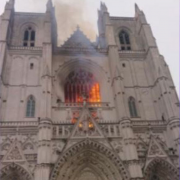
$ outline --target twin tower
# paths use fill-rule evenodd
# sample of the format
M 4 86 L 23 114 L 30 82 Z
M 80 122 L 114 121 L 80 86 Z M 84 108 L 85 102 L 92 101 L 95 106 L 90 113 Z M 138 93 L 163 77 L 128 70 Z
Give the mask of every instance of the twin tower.
M 98 14 L 98 25 L 99 35 L 96 42 L 91 42 L 79 28 L 66 41 L 61 47 L 57 46 L 57 25 L 54 8 L 51 0 L 48 1 L 46 13 L 32 13 L 14 12 L 14 0 L 10 0 L 6 3 L 4 11 L 0 18 L 0 180 L 7 180 L 179 180 L 179 102 L 169 70 L 163 56 L 159 54 L 158 48 L 150 26 L 147 22 L 144 13 L 135 4 L 135 17 L 113 17 L 109 15 L 106 5 L 102 2 Z

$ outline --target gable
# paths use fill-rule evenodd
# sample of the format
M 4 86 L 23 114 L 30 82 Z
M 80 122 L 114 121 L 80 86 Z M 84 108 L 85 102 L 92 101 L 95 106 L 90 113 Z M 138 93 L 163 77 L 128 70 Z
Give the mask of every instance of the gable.
M 96 121 L 92 116 L 89 110 L 89 109 L 84 107 L 78 120 L 76 123 L 71 135 L 71 139 L 76 138 L 74 139 L 79 138 L 88 138 L 86 137 L 95 138 L 104 138 L 104 136 L 101 130 Z
M 150 157 L 154 157 L 158 156 L 162 157 L 167 156 L 165 152 L 162 148 L 160 144 L 153 138 L 152 138 L 149 145 L 148 154 L 147 156 Z
M 91 44 L 91 42 L 84 34 L 79 28 L 78 26 L 77 29 L 73 34 L 72 34 L 70 38 L 66 41 L 65 42 L 61 47 L 64 48 L 85 48 L 94 49 L 94 46 L 92 42 Z
M 18 142 L 15 141 L 14 144 L 13 143 L 6 155 L 4 156 L 2 161 L 4 162 L 8 162 L 21 161 L 26 161 L 25 157 L 21 148 Z

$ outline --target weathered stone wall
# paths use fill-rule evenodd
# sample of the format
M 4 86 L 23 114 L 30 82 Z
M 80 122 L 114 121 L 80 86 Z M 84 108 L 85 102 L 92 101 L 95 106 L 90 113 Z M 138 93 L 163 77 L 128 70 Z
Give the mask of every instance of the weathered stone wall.
M 81 30 L 77 29 L 71 37 L 60 47 L 56 47 L 54 38 L 56 30 L 54 24 L 55 20 L 53 15 L 54 9 L 50 0 L 47 5 L 46 13 L 20 13 L 14 12 L 14 1 L 10 0 L 6 5 L 4 13 L 0 18 L 0 52 L 0 164 L 1 172 L 0 177 L 4 180 L 19 177 L 30 180 L 55 180 L 62 179 L 81 180 L 84 176 L 98 180 L 130 179 L 135 180 L 151 179 L 156 176 L 168 180 L 178 180 L 179 156 L 179 102 L 169 70 L 164 58 L 160 55 L 149 24 L 147 23 L 144 13 L 135 5 L 136 16 L 131 18 L 123 17 L 110 17 L 107 8 L 102 2 L 98 15 L 99 40 L 94 43 L 87 39 Z M 81 69 L 91 72 L 99 83 L 101 99 L 100 103 L 88 103 L 84 99 L 83 103 L 65 103 L 64 86 L 67 77 L 72 71 Z M 23 30 L 30 25 L 36 32 L 35 47 L 23 47 Z M 119 34 L 122 29 L 129 33 L 131 49 L 123 52 L 120 48 Z M 32 94 L 35 99 L 35 117 L 26 118 L 27 99 Z M 129 97 L 134 97 L 138 116 L 132 117 L 128 104 Z M 76 123 L 72 124 L 72 118 L 76 118 Z M 153 174 L 156 167 L 158 171 Z

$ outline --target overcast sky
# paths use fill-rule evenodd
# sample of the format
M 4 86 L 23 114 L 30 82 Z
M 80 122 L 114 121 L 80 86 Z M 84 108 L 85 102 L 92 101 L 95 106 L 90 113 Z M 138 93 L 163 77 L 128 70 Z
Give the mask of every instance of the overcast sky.
M 139 7 L 143 10 L 145 14 L 149 24 L 151 25 L 153 32 L 158 44 L 160 52 L 165 58 L 166 61 L 170 68 L 178 93 L 179 91 L 179 0 L 104 0 L 108 8 L 109 12 L 111 16 L 134 16 L 135 12 L 134 11 L 134 4 L 137 3 Z M 16 11 L 22 11 L 44 12 L 45 8 L 46 0 L 16 0 Z M 97 15 L 97 10 L 100 5 L 100 0 L 58 0 L 71 3 L 76 3 L 76 7 L 80 1 L 85 2 L 86 9 L 83 14 L 92 20 L 91 21 L 96 25 Z M 0 0 L 0 14 L 2 14 L 6 0 Z

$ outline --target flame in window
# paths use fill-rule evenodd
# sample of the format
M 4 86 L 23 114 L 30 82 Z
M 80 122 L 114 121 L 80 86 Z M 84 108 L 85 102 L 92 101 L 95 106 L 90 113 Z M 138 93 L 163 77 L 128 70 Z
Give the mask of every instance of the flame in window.
M 100 94 L 100 88 L 99 84 L 95 79 L 92 73 L 81 70 L 78 71 L 70 73 L 66 80 L 65 89 L 65 102 L 68 103 L 78 103 L 83 102 L 83 95 L 84 93 L 87 97 L 87 101 L 90 102 L 99 102 L 101 101 Z

